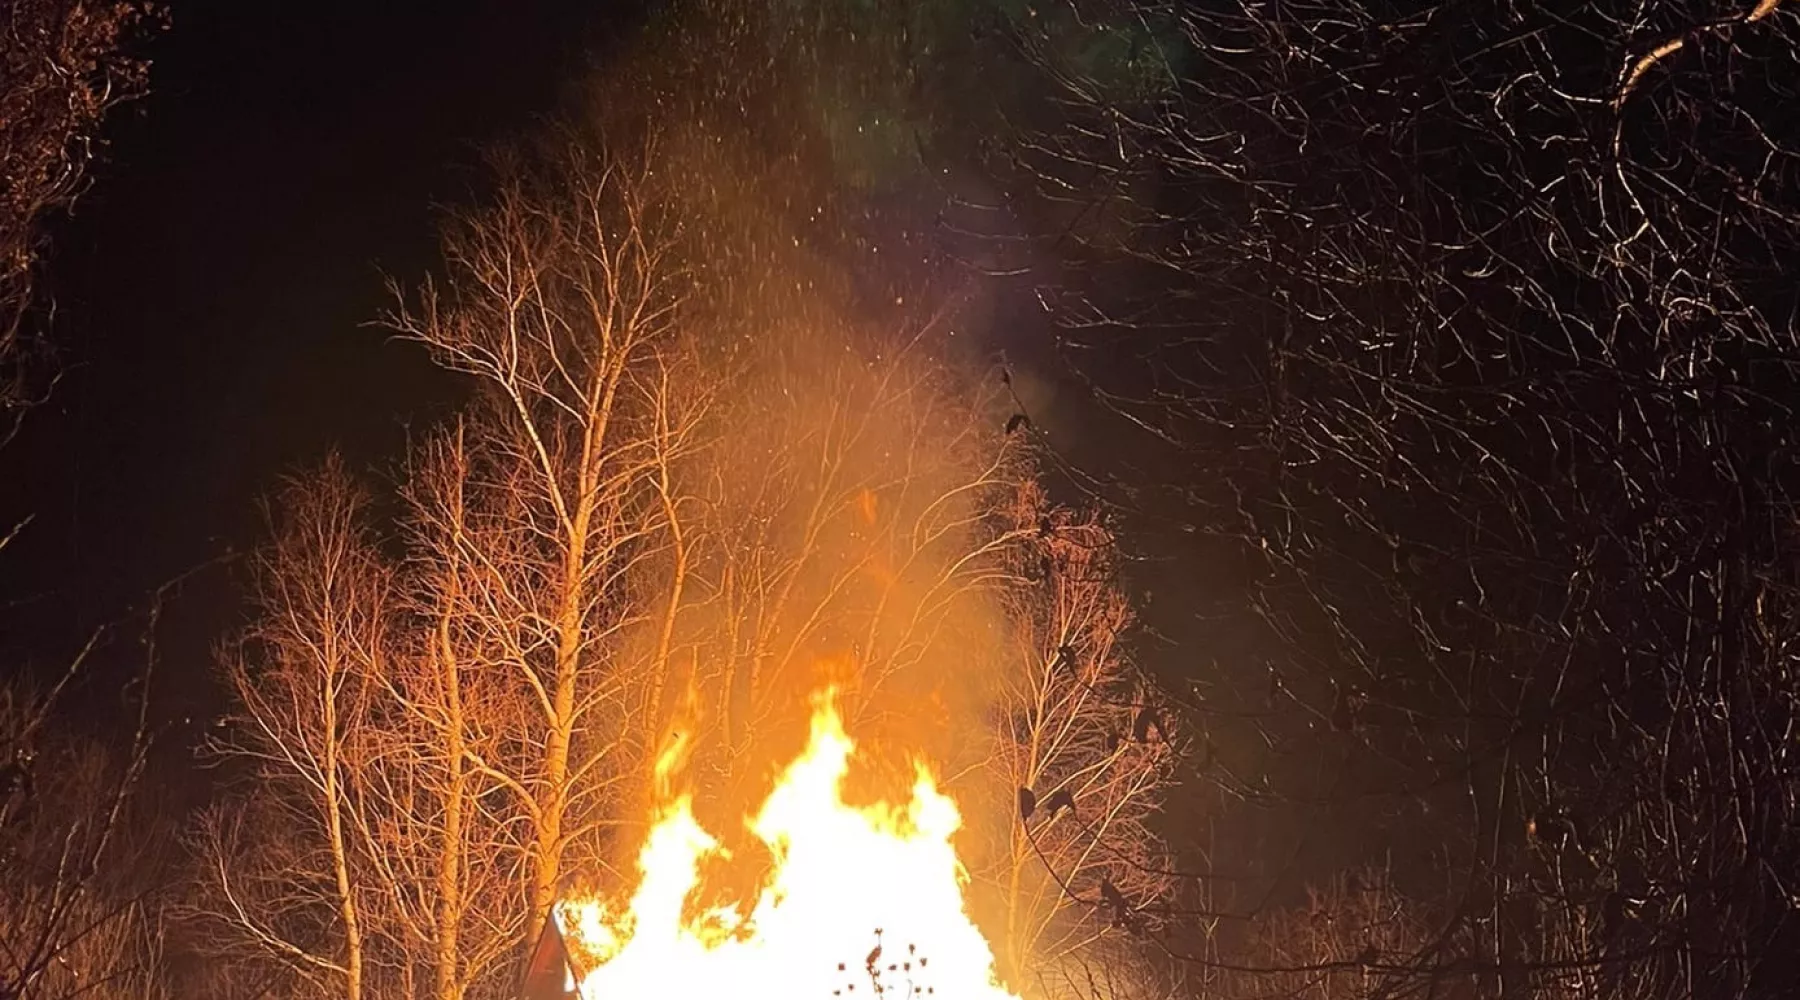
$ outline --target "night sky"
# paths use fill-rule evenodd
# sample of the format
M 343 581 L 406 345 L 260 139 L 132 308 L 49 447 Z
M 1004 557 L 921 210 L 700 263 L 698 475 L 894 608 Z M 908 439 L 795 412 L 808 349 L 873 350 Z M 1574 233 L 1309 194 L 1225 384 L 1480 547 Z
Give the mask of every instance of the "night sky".
M 56 229 L 47 287 L 58 307 L 54 336 L 67 370 L 49 403 L 33 413 L 0 478 L 0 512 L 35 519 L 8 552 L 3 626 L 43 671 L 60 662 L 91 628 L 139 608 L 162 582 L 257 542 L 258 501 L 284 472 L 338 449 L 368 472 L 389 470 L 412 427 L 455 404 L 454 388 L 414 349 L 369 326 L 385 305 L 384 274 L 413 282 L 435 259 L 435 206 L 465 198 L 478 176 L 479 149 L 554 113 L 567 85 L 629 31 L 637 16 L 623 4 L 504 0 L 437 2 L 337 0 L 301 5 L 216 0 L 180 0 L 170 6 L 174 27 L 152 44 L 154 92 L 109 121 L 110 146 L 75 214 Z M 208 708 L 207 646 L 237 622 L 237 581 L 223 562 L 194 575 L 165 613 L 162 639 L 169 712 Z

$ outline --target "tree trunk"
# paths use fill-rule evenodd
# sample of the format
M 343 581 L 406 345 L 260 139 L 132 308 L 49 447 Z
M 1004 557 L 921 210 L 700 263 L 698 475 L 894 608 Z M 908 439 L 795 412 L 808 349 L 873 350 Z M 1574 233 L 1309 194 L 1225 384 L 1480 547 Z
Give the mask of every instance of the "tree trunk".
M 339 758 L 340 740 L 337 708 L 338 684 L 332 683 L 327 686 L 323 705 L 326 738 L 324 776 L 327 820 L 340 913 L 344 922 L 346 951 L 345 967 L 346 983 L 346 1000 L 361 1000 L 363 980 L 362 958 L 363 946 L 361 928 L 350 875 L 348 845 L 343 826 L 342 788 L 339 779 Z
M 531 913 L 525 945 L 531 948 L 540 935 L 554 903 L 560 877 L 564 814 L 568 804 L 568 777 L 582 644 L 582 609 L 585 596 L 584 577 L 591 512 L 587 475 L 582 477 L 582 497 L 573 522 L 564 571 L 565 583 L 559 617 L 559 636 L 551 710 L 540 777 L 542 789 L 535 844 L 536 852 L 530 903 Z
M 463 812 L 467 788 L 465 724 L 460 685 L 459 665 L 451 639 L 449 611 L 459 591 L 453 574 L 450 599 L 440 620 L 438 639 L 445 694 L 446 753 L 449 770 L 438 880 L 439 904 L 436 981 L 436 997 L 440 1000 L 459 1000 L 461 993 L 459 955 L 462 914 Z

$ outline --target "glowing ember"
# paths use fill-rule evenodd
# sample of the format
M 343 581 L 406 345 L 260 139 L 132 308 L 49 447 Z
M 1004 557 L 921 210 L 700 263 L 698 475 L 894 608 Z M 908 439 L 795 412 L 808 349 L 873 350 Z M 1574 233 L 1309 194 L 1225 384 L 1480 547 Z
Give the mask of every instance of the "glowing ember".
M 680 795 L 663 805 L 638 859 L 641 881 L 625 913 L 610 912 L 598 901 L 563 903 L 560 922 L 596 964 L 580 986 L 586 1000 L 825 1000 L 834 996 L 938 997 L 948 1000 L 1007 1000 L 1013 996 L 995 983 L 990 946 L 966 915 L 962 892 L 966 877 L 949 840 L 961 821 L 956 807 L 921 766 L 908 803 L 860 808 L 846 805 L 840 791 L 854 749 L 828 694 L 816 700 L 808 747 L 785 771 L 748 828 L 773 852 L 774 869 L 745 918 L 733 907 L 683 917 L 684 907 L 699 886 L 701 861 L 719 851 L 718 843 L 694 818 L 689 795 Z M 658 777 L 666 777 L 680 749 L 658 762 Z

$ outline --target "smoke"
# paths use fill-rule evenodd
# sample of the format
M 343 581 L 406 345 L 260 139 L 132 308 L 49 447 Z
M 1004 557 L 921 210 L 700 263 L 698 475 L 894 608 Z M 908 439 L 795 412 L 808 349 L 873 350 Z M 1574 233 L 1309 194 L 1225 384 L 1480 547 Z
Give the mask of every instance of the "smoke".
M 752 899 L 758 846 L 742 827 L 785 763 L 803 747 L 813 692 L 832 687 L 860 757 L 846 794 L 851 798 L 905 798 L 917 759 L 928 760 L 964 802 L 1011 802 L 1011 790 L 978 789 L 992 752 L 994 705 L 1022 650 L 1005 591 L 1018 583 L 1020 525 L 1036 519 L 1017 510 L 1033 472 L 1024 434 L 1006 432 L 1015 401 L 972 335 L 987 321 L 987 304 L 953 279 L 954 269 L 922 244 L 897 191 L 850 169 L 822 134 L 849 110 L 823 107 L 783 71 L 779 46 L 754 18 L 708 18 L 700 3 L 586 82 L 576 132 L 643 162 L 654 200 L 678 223 L 683 288 L 681 355 L 701 419 L 671 487 L 682 542 L 660 541 L 633 571 L 644 602 L 666 601 L 671 573 L 686 574 L 667 644 L 659 615 L 649 606 L 620 653 L 625 669 L 660 692 L 625 700 L 640 717 L 620 721 L 622 731 L 641 733 L 636 778 L 639 806 L 658 796 L 650 763 L 679 743 L 683 762 L 674 780 L 695 791 L 697 818 L 736 852 L 729 871 L 709 872 L 708 887 L 719 898 Z M 636 848 L 624 839 L 594 848 L 614 865 Z
M 1007 373 L 981 347 L 999 313 L 924 236 L 903 163 L 886 174 L 846 166 L 844 149 L 828 140 L 850 110 L 817 99 L 856 88 L 796 83 L 795 74 L 830 73 L 830 60 L 796 68 L 815 52 L 751 14 L 674 21 L 681 46 L 653 43 L 589 81 L 584 125 L 612 149 L 642 150 L 655 200 L 676 220 L 683 287 L 681 353 L 701 420 L 666 493 L 681 535 L 655 547 L 632 571 L 646 606 L 667 598 L 671 574 L 684 577 L 672 629 L 649 607 L 621 653 L 623 669 L 655 693 L 625 700 L 639 715 L 620 726 L 639 735 L 637 817 L 672 789 L 651 779 L 657 755 L 679 749 L 673 784 L 692 793 L 697 821 L 722 838 L 728 855 L 710 860 L 697 910 L 754 900 L 769 860 L 743 825 L 805 742 L 814 692 L 830 688 L 860 753 L 845 793 L 850 802 L 906 799 L 919 759 L 929 763 L 968 821 L 957 848 L 970 868 L 995 875 L 970 895 L 982 921 L 1016 973 L 1066 900 L 1022 841 L 1017 788 L 1064 783 L 1107 817 L 1082 833 L 1059 832 L 1048 847 L 1067 871 L 1128 886 L 1151 841 L 1140 825 L 1164 768 L 1154 747 L 1119 750 L 1135 697 L 1108 702 L 1097 687 L 1119 684 L 1126 666 L 1112 643 L 1128 618 L 1106 567 L 1110 533 L 1091 520 L 1049 511 L 1031 446 L 1042 426 L 1012 419 L 1022 407 L 1041 422 L 1059 387 L 1014 365 Z M 633 856 L 635 841 L 601 846 L 601 863 Z M 1100 854 L 1081 846 L 1103 835 L 1110 845 Z M 615 896 L 629 885 L 594 886 Z
M 883 747 L 905 748 L 951 768 L 970 767 L 982 754 L 983 713 L 1008 655 L 1011 632 L 1000 593 L 1008 574 L 1010 512 L 1030 468 L 1020 437 L 1005 435 L 1008 402 L 989 372 L 960 368 L 946 344 L 959 316 L 919 314 L 903 308 L 860 309 L 847 275 L 817 254 L 768 251 L 780 213 L 759 213 L 739 171 L 733 205 L 709 205 L 702 242 L 709 258 L 688 304 L 702 368 L 710 387 L 701 445 L 682 471 L 681 494 L 689 499 L 695 527 L 689 565 L 696 587 L 677 619 L 672 654 L 684 668 L 681 702 L 659 707 L 668 724 L 697 729 L 696 777 L 713 785 L 701 799 L 733 821 L 759 799 L 779 765 L 801 747 L 813 691 L 835 687 L 851 733 L 878 757 Z M 763 219 L 734 248 L 731 212 Z M 680 158 L 677 175 L 691 180 L 718 166 Z M 901 785 L 911 784 L 909 761 L 884 760 Z

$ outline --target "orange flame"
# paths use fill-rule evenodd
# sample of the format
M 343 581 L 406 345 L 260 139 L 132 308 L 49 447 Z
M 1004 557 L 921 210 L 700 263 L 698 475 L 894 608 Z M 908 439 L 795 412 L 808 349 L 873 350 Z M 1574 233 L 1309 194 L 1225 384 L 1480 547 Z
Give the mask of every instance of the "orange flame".
M 929 769 L 918 764 L 909 802 L 855 807 L 845 804 L 841 790 L 855 750 L 828 691 L 815 699 L 809 745 L 785 770 L 747 829 L 770 850 L 776 864 L 751 907 L 723 907 L 695 915 L 684 913 L 700 884 L 701 862 L 722 852 L 719 842 L 696 822 L 690 794 L 677 795 L 662 805 L 638 859 L 640 881 L 624 912 L 614 912 L 599 900 L 567 901 L 560 906 L 561 923 L 575 944 L 597 963 L 579 984 L 585 1000 L 711 1000 L 723 997 L 777 1000 L 929 996 L 971 1000 L 1017 1000 L 995 981 L 993 951 L 967 914 L 962 896 L 967 877 L 950 841 L 962 821 L 954 801 L 939 791 Z M 671 751 L 656 765 L 660 779 L 675 765 Z

